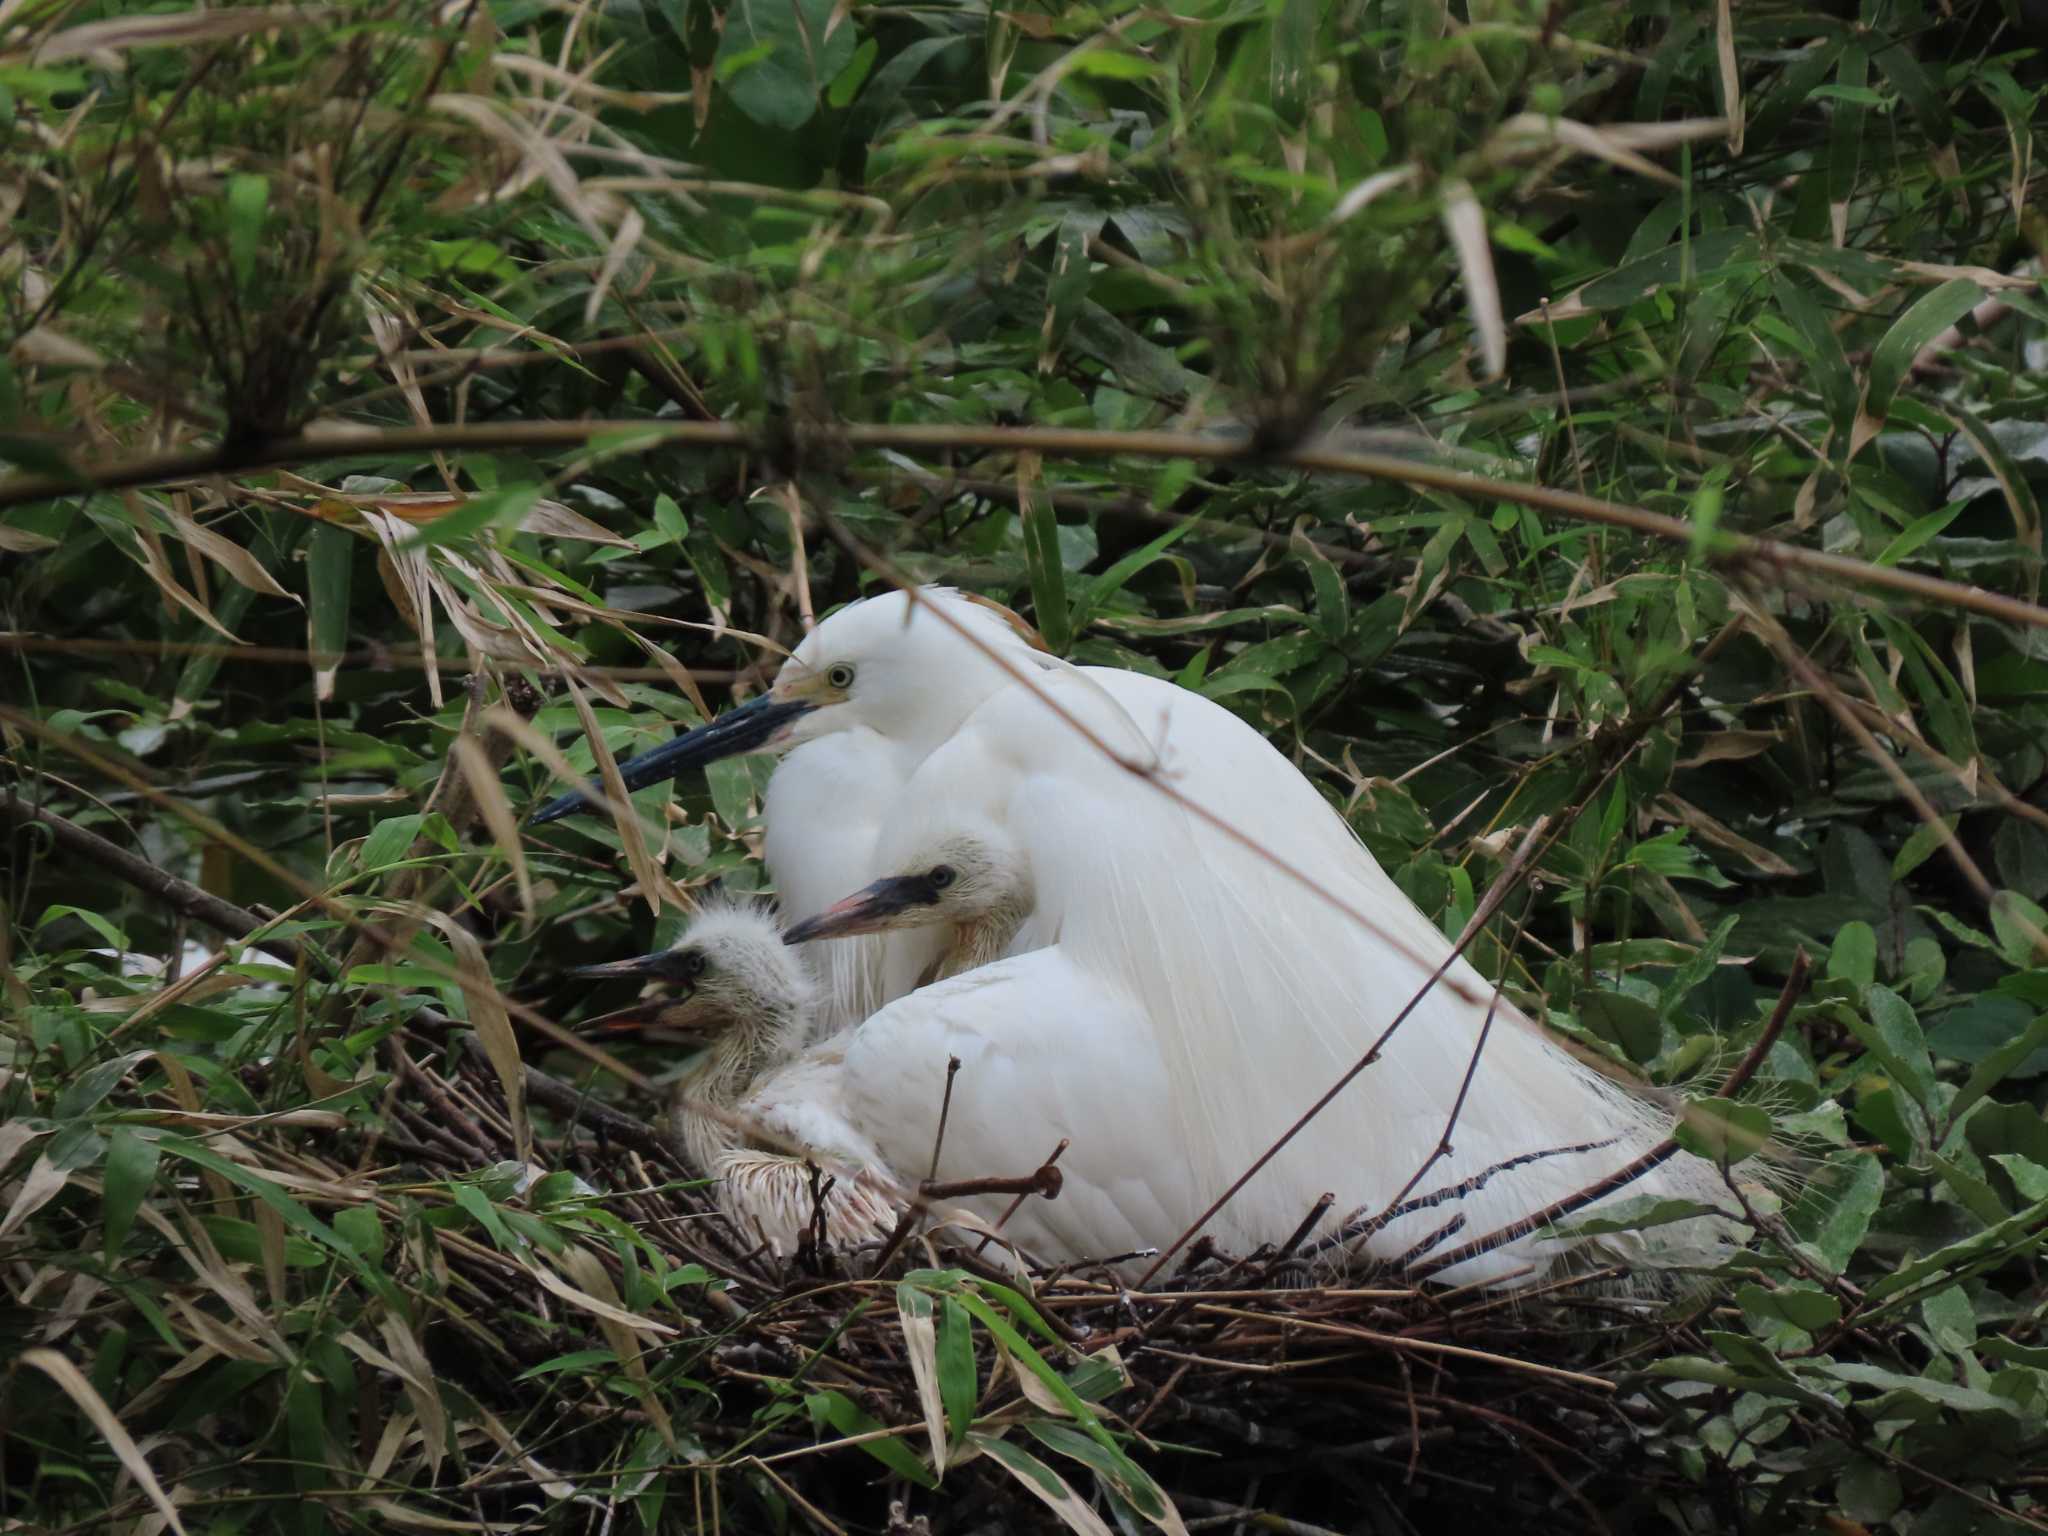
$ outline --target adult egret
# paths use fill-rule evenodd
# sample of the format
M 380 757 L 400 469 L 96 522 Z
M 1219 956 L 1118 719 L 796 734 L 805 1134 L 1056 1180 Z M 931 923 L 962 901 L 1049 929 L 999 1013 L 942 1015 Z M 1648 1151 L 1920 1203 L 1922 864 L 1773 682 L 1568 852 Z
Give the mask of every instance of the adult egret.
M 718 903 L 702 908 L 674 948 L 637 959 L 578 968 L 577 977 L 651 979 L 662 988 L 650 1001 L 609 1017 L 650 1037 L 703 1041 L 707 1049 L 677 1084 L 672 1119 L 688 1160 L 698 1172 L 717 1181 L 719 1203 L 744 1231 L 765 1241 L 777 1252 L 793 1252 L 818 1206 L 812 1161 L 832 1180 L 823 1200 L 824 1235 L 839 1247 L 888 1237 L 896 1224 L 895 1181 L 873 1143 L 851 1121 L 837 1094 L 837 1064 L 805 1051 L 818 989 L 765 910 Z M 748 1144 L 743 1125 L 758 1126 L 771 1146 L 765 1150 Z M 801 1147 L 808 1156 L 790 1155 L 783 1146 Z
M 977 1005 L 1036 956 L 1058 956 L 1060 1004 L 1014 1003 L 1016 1017 L 1061 1022 L 1086 1055 L 1069 1062 L 1036 1023 L 1036 1078 L 1107 1077 L 1119 1087 L 1111 1110 L 1123 1176 L 1154 1188 L 1142 1245 L 1168 1244 L 1285 1132 L 1416 994 L 1422 998 L 1375 1062 L 1226 1205 L 1211 1231 L 1233 1248 L 1284 1240 L 1328 1189 L 1337 1194 L 1331 1228 L 1349 1211 L 1379 1212 L 1428 1164 L 1419 1197 L 1456 1187 L 1456 1198 L 1414 1210 L 1372 1233 L 1367 1250 L 1384 1258 L 1439 1250 L 1498 1229 L 1611 1174 L 1666 1133 L 1659 1113 L 1564 1052 L 1460 960 L 1429 990 L 1426 978 L 1451 945 L 1406 902 L 1386 912 L 1362 849 L 1352 868 L 1325 854 L 1312 870 L 1340 906 L 1319 898 L 1099 754 L 1070 752 L 1072 733 L 1047 716 L 1047 699 L 1129 759 L 1150 749 L 1118 702 L 1077 673 L 995 693 L 914 775 L 901 802 L 914 810 L 885 837 L 883 879 L 793 930 L 793 939 L 933 926 L 953 932 L 941 964 L 1009 949 L 1023 956 L 963 976 L 982 981 Z M 1625 1191 L 1712 1203 L 1725 1187 L 1707 1163 L 1677 1156 Z M 1495 1280 L 1553 1262 L 1560 1245 L 1524 1239 L 1445 1270 L 1451 1280 Z M 1219 710 L 1201 744 L 1220 761 L 1249 759 L 1248 728 Z M 1047 1091 L 1032 1083 L 1005 1096 L 1011 1162 L 1044 1135 L 1013 1107 Z M 1691 1222 L 1674 1249 L 1699 1256 L 1724 1242 L 1722 1224 Z M 1411 945 L 1383 944 L 1357 929 L 1343 906 L 1365 907 Z M 1252 829 L 1276 823 L 1272 804 L 1242 809 Z M 902 1036 L 900 1069 L 918 1069 L 917 1042 Z M 1603 1247 L 1635 1254 L 1641 1247 L 1622 1238 Z M 1344 825 L 1325 812 L 1333 843 Z
M 1109 983 L 1164 1065 L 1169 1141 L 1148 1153 L 1154 1164 L 1178 1157 L 1206 1195 L 1222 1194 L 1444 969 L 1372 1066 L 1229 1204 L 1214 1229 L 1226 1243 L 1280 1239 L 1332 1186 L 1392 1194 L 1432 1155 L 1458 1107 L 1451 1152 L 1432 1166 L 1430 1184 L 1480 1178 L 1494 1165 L 1543 1154 L 1487 1181 L 1461 1201 L 1462 1241 L 1542 1206 L 1617 1167 L 1664 1129 L 1657 1113 L 1569 1056 L 1495 991 L 1411 903 L 1314 787 L 1253 728 L 1211 701 L 1168 682 L 1114 669 L 1069 667 L 1034 649 L 1017 629 L 959 595 L 930 589 L 855 603 L 817 626 L 762 697 L 626 765 L 629 788 L 738 750 L 787 750 L 767 798 L 771 868 L 797 917 L 890 871 L 879 838 L 927 817 L 980 816 L 1001 828 L 1025 854 L 1037 892 L 1032 915 L 1009 947 L 1018 952 L 1057 942 L 1092 986 Z M 854 1019 L 914 986 L 938 954 L 931 930 L 861 941 L 821 961 L 835 1021 Z M 1704 1165 L 1675 1158 L 1633 1190 L 1706 1199 L 1720 1186 Z M 1485 1047 L 1466 1091 L 1466 1072 L 1484 1034 Z M 542 815 L 575 808 L 570 795 Z

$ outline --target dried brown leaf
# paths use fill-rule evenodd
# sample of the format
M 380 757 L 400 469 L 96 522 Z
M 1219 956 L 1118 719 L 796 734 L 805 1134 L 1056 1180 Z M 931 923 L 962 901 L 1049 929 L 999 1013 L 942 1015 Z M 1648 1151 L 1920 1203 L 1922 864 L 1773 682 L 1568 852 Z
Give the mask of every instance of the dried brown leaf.
M 1480 341 L 1483 373 L 1487 379 L 1498 378 L 1506 368 L 1506 334 L 1498 285 L 1487 237 L 1485 215 L 1469 185 L 1459 180 L 1445 185 L 1442 215 L 1445 228 L 1458 257 L 1466 288 L 1471 319 Z
M 33 1367 L 48 1376 L 73 1402 L 102 1435 L 118 1459 L 159 1512 L 171 1530 L 185 1536 L 185 1529 L 176 1509 L 135 1442 L 87 1378 L 66 1357 L 51 1348 L 29 1348 L 18 1357 L 17 1365 Z
M 535 915 L 534 890 L 519 834 L 517 818 L 504 791 L 503 783 L 482 745 L 472 735 L 457 735 L 451 747 L 452 754 L 470 789 L 481 816 L 498 849 L 511 864 L 523 914 L 530 920 Z

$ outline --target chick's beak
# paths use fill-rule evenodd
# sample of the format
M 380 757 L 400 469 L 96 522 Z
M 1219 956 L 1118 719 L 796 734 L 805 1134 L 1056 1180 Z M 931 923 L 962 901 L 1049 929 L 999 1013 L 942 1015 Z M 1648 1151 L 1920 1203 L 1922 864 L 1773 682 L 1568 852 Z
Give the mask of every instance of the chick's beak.
M 919 910 L 937 903 L 939 894 L 923 876 L 891 876 L 875 881 L 862 890 L 789 929 L 784 935 L 786 943 L 795 944 L 823 938 L 835 938 L 874 933 L 914 924 Z
M 628 792 L 680 775 L 689 769 L 732 756 L 775 746 L 780 733 L 795 720 L 820 706 L 815 699 L 780 697 L 772 690 L 728 711 L 713 720 L 620 764 L 620 775 Z M 542 825 L 592 808 L 601 791 L 594 788 L 589 799 L 584 792 L 574 791 L 556 798 L 532 816 L 531 825 Z
M 674 974 L 672 953 L 660 953 L 574 968 L 569 976 L 596 981 L 624 979 L 659 979 L 668 983 L 665 989 L 572 1026 L 584 1038 L 700 1042 L 712 1034 L 713 1014 L 696 996 L 694 982 Z

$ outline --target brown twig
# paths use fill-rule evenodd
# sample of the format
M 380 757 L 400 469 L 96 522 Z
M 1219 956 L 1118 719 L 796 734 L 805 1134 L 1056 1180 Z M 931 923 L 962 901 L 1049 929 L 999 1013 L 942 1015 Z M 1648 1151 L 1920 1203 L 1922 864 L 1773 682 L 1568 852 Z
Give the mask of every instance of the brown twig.
M 1249 440 L 1163 431 L 1113 431 L 1036 427 L 845 424 L 792 430 L 797 445 L 856 450 L 1035 452 L 1048 457 L 1187 458 L 1205 462 L 1259 464 L 1408 485 L 1489 503 L 1502 501 L 1693 547 L 1701 530 L 1686 520 L 1546 486 L 1500 480 L 1381 454 L 1309 446 L 1271 453 Z M 141 455 L 71 472 L 19 474 L 0 479 L 0 509 L 64 497 L 85 489 L 110 490 L 199 479 L 303 463 L 371 456 L 381 458 L 447 450 L 574 449 L 610 435 L 637 436 L 650 446 L 776 450 L 766 434 L 738 423 L 595 419 L 407 428 L 332 427 L 315 433 L 260 438 L 207 449 Z M 1722 529 L 1708 539 L 1703 554 L 1715 561 L 1861 584 L 2031 627 L 2048 627 L 2048 607 L 1925 574 Z

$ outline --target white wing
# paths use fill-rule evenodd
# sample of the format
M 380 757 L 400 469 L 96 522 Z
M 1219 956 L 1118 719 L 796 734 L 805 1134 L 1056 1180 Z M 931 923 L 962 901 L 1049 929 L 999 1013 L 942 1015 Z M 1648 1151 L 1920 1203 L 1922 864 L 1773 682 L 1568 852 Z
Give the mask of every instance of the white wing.
M 914 1181 L 929 1169 L 951 1057 L 960 1060 L 938 1168 L 941 1180 L 1028 1175 L 1066 1138 L 1062 1191 L 1055 1200 L 1027 1199 L 1003 1231 L 1025 1249 L 1049 1261 L 1104 1258 L 1171 1241 L 1199 1209 L 1167 1118 L 1167 1084 L 1151 1030 L 1127 996 L 1083 973 L 1056 948 L 1004 960 L 910 994 L 863 1022 L 846 1048 L 844 1090 L 851 1115 L 871 1134 L 885 1161 Z M 982 1196 L 960 1202 L 991 1222 L 1000 1217 L 1011 1196 Z
M 1092 673 L 1086 690 L 1058 678 L 1045 689 L 1131 761 L 1156 753 L 1166 782 L 1305 875 L 1333 904 L 1112 762 L 1019 688 L 989 700 L 912 781 L 912 805 L 1008 794 L 994 814 L 1027 848 L 1039 907 L 1018 947 L 1057 941 L 1077 968 L 1119 981 L 1160 1057 L 1165 1091 L 1148 1115 L 1154 1163 L 1184 1165 L 1205 1197 L 1221 1193 L 1364 1053 L 1450 953 L 1452 943 L 1416 909 L 1304 777 L 1247 724 L 1198 695 L 1134 673 Z M 1661 1116 L 1572 1059 L 1509 1005 L 1500 1004 L 1450 1142 L 1415 1194 L 1459 1184 L 1512 1161 L 1458 1201 L 1415 1213 L 1375 1235 L 1372 1252 L 1397 1258 L 1456 1218 L 1462 1226 L 1437 1252 L 1510 1223 L 1620 1167 L 1663 1133 Z M 1426 1161 L 1442 1136 L 1494 998 L 1491 986 L 1461 959 L 1414 1009 L 1385 1052 L 1238 1196 L 1212 1230 L 1239 1249 L 1288 1236 L 1325 1190 L 1337 1195 L 1334 1213 L 1379 1209 Z M 1627 1192 L 1710 1196 L 1719 1180 L 1695 1160 L 1677 1158 Z M 1528 1242 L 1447 1272 L 1454 1280 L 1491 1279 L 1548 1256 Z

